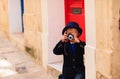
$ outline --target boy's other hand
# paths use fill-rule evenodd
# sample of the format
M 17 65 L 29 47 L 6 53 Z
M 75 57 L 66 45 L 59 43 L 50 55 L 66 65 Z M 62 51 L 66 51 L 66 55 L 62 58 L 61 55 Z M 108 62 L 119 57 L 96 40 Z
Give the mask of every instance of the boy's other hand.
M 72 44 L 77 43 L 81 42 L 80 41 L 78 37 L 74 35 L 74 40 L 71 40 L 70 43 Z
M 74 41 L 75 43 L 79 43 L 80 41 L 78 37 L 76 36 L 74 36 Z
M 68 38 L 67 40 L 67 32 L 65 31 L 61 38 L 62 42 L 67 42 Z

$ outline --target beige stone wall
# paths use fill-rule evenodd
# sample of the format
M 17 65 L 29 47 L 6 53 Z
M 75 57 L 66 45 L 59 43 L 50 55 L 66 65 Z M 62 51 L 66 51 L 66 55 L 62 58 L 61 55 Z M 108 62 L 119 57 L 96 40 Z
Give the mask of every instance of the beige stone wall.
M 118 22 L 120 5 L 119 6 L 120 0 L 96 0 L 96 13 L 97 29 L 96 28 L 97 36 L 97 42 L 96 57 L 96 61 L 97 79 L 120 79 L 120 67 L 119 69 L 120 65 L 120 58 L 119 60 L 120 56 L 120 31 L 118 25 L 119 27 L 118 23 L 119 24 Z
M 41 20 L 40 4 L 40 0 L 24 0 L 24 8 L 25 6 L 24 10 L 25 8 L 24 19 L 24 38 L 25 48 L 28 53 L 33 57 L 38 64 L 41 64 L 42 60 L 42 56 L 41 58 L 42 52 L 42 37 L 41 39 L 42 35 Z
M 113 50 L 112 61 L 112 66 L 111 64 L 112 68 L 111 73 L 113 77 L 113 79 L 120 79 L 120 31 L 119 27 L 120 27 L 119 23 L 120 15 L 120 0 L 113 0 L 113 6 L 112 11 L 113 9 L 112 23 L 113 23 L 111 27 L 112 28 L 111 32 L 113 33 L 113 39 L 112 37 L 113 42 L 112 40 L 112 45 L 111 49 Z
M 8 36 L 8 28 L 9 30 L 8 23 L 8 0 L 0 0 L 0 32 L 7 36 Z

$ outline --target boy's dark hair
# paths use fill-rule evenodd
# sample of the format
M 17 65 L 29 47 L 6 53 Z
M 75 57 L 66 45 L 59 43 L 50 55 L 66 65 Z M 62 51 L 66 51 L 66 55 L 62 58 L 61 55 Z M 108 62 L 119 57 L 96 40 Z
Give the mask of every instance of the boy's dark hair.
M 62 36 L 66 30 L 70 28 L 75 28 L 80 34 L 81 35 L 82 34 L 82 30 L 78 23 L 74 22 L 70 22 L 63 28 L 62 32 Z

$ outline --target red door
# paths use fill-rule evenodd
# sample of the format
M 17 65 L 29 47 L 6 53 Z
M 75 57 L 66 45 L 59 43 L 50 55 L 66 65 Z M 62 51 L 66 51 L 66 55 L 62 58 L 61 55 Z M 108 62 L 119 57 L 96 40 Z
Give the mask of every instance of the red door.
M 84 9 L 84 0 L 65 0 L 65 22 L 66 24 L 71 21 L 74 21 L 78 23 L 82 29 L 83 31 L 82 35 L 80 36 L 80 40 L 85 41 L 86 41 L 85 38 L 85 22 Z

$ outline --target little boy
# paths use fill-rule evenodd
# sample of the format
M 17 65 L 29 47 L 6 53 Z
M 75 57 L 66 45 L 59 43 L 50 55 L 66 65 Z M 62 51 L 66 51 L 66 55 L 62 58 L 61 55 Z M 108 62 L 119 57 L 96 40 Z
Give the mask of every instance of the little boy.
M 80 41 L 79 38 L 82 33 L 82 30 L 76 22 L 69 22 L 63 30 L 62 33 L 62 37 L 61 39 L 55 47 L 53 51 L 55 53 L 53 54 L 59 55 L 63 55 L 64 60 L 62 73 L 59 77 L 59 79 L 85 79 L 85 69 L 83 57 L 84 53 L 84 50 L 85 42 Z

